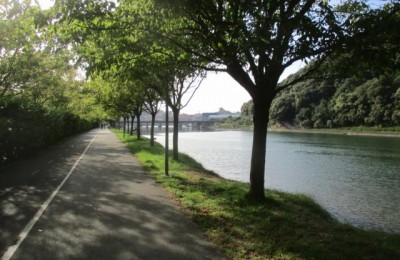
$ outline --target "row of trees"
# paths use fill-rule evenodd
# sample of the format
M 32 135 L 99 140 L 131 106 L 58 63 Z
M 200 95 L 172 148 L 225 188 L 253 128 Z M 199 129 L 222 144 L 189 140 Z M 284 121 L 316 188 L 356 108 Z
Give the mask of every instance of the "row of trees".
M 85 82 L 78 80 L 77 71 L 68 63 L 74 58 L 69 50 L 56 47 L 53 43 L 51 32 L 39 26 L 44 14 L 39 8 L 26 1 L 24 2 L 14 0 L 3 2 L 0 9 L 0 158 L 0 165 L 13 159 L 24 156 L 53 143 L 64 137 L 92 127 L 105 116 L 102 108 L 95 104 L 95 100 L 89 97 L 85 88 Z
M 62 17 L 54 25 L 60 41 L 70 43 L 80 56 L 80 62 L 85 68 L 91 81 L 91 91 L 108 112 L 116 117 L 123 117 L 125 124 L 129 118 L 132 124 L 136 118 L 136 125 L 137 136 L 140 140 L 140 116 L 143 110 L 152 116 L 150 144 L 154 145 L 154 119 L 162 103 L 166 103 L 173 113 L 174 130 L 173 135 L 173 159 L 178 160 L 178 127 L 180 111 L 186 106 L 200 85 L 205 76 L 205 71 L 197 66 L 197 62 L 192 55 L 183 55 L 179 48 L 171 44 L 163 44 L 155 40 L 155 35 L 143 29 L 134 30 L 133 24 L 138 23 L 137 18 L 142 18 L 148 10 L 144 9 L 137 3 L 132 3 L 128 1 L 121 1 L 117 7 L 113 1 L 61 1 L 56 3 L 53 15 Z M 142 23 L 144 27 L 148 26 L 147 21 Z M 131 124 L 131 135 L 134 128 Z
M 204 70 L 224 71 L 234 78 L 251 96 L 254 107 L 253 121 L 254 133 L 250 175 L 250 186 L 249 197 L 258 200 L 264 200 L 264 178 L 267 129 L 272 102 L 278 94 L 288 87 L 316 75 L 324 62 L 333 56 L 342 56 L 341 63 L 355 70 L 357 66 L 348 66 L 354 58 L 366 53 L 383 55 L 398 47 L 397 38 L 384 37 L 384 44 L 372 36 L 378 33 L 386 33 L 381 24 L 388 25 L 387 21 L 398 14 L 399 6 L 398 1 L 391 1 L 385 8 L 372 10 L 364 2 L 350 1 L 342 1 L 340 5 L 333 6 L 329 1 L 305 0 L 281 1 L 221 0 L 173 1 L 157 0 L 117 1 L 92 1 L 58 0 L 55 5 L 55 28 L 61 40 L 71 42 L 81 57 L 82 61 L 91 77 L 99 76 L 109 84 L 115 84 L 109 98 L 118 100 L 114 103 L 107 99 L 104 103 L 119 112 L 130 113 L 126 106 L 115 108 L 130 95 L 135 95 L 143 89 L 153 89 L 172 109 L 174 113 L 182 108 L 179 96 L 174 97 L 174 93 L 185 93 L 179 86 L 189 86 L 191 81 Z M 310 69 L 279 85 L 279 79 L 284 70 L 299 60 L 308 61 L 315 60 Z M 324 77 L 333 70 L 319 72 Z M 127 103 L 131 104 L 137 102 L 135 98 Z M 178 146 L 177 140 L 174 139 L 174 148 Z M 364 64 L 371 62 L 366 59 Z
M 122 117 L 124 121 L 124 134 L 128 128 L 132 136 L 134 129 L 133 123 L 136 119 L 136 124 L 137 138 L 141 140 L 141 129 L 140 118 L 143 111 L 151 115 L 150 145 L 154 146 L 154 131 L 156 114 L 160 111 L 162 103 L 166 104 L 168 108 L 172 110 L 173 118 L 173 159 L 178 161 L 178 132 L 179 116 L 181 109 L 185 107 L 196 92 L 205 76 L 204 71 L 189 68 L 184 71 L 180 70 L 172 65 L 161 70 L 161 68 L 149 75 L 149 70 L 153 70 L 156 68 L 145 66 L 136 67 L 132 64 L 128 64 L 131 66 L 124 74 L 120 74 L 126 64 L 124 63 L 119 66 L 98 70 L 90 74 L 91 79 L 90 88 L 96 99 L 105 108 L 108 113 L 116 118 Z M 129 73 L 135 73 L 136 77 L 132 79 Z M 130 128 L 126 125 L 128 121 L 132 122 Z M 114 56 L 113 58 L 117 59 L 120 57 Z

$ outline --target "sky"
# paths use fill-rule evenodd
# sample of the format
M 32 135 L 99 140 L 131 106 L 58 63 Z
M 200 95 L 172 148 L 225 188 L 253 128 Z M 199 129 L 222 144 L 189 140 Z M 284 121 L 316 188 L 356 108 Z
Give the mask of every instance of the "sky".
M 186 107 L 182 109 L 181 113 L 192 114 L 210 112 L 217 112 L 221 107 L 228 111 L 235 112 L 239 112 L 243 103 L 251 99 L 248 93 L 233 79 L 226 73 L 222 73 L 208 72 L 206 79 L 205 78 L 190 102 Z
M 182 109 L 181 113 L 192 114 L 210 112 L 217 112 L 221 107 L 232 112 L 240 112 L 242 104 L 252 99 L 246 90 L 229 75 L 221 72 L 217 73 L 208 71 L 206 79 L 202 83 L 190 102 L 186 107 Z M 300 62 L 297 62 L 287 69 L 281 76 L 281 80 L 285 79 L 289 75 L 296 72 L 305 65 Z

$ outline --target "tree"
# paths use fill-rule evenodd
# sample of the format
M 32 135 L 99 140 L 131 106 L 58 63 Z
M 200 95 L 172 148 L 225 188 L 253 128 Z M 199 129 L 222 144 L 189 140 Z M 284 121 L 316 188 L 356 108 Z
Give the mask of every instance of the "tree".
M 254 112 L 254 106 L 252 101 L 251 100 L 249 101 L 244 103 L 241 108 L 241 117 L 244 118 L 245 123 L 248 124 L 252 124 L 252 120 Z
M 199 70 L 193 71 L 189 71 L 181 69 L 177 70 L 172 74 L 173 78 L 170 82 L 167 98 L 166 102 L 167 102 L 173 113 L 173 157 L 174 161 L 179 159 L 178 145 L 179 121 L 179 116 L 181 109 L 187 106 L 193 96 L 200 85 L 205 76 L 204 72 Z M 184 104 L 183 97 L 187 94 L 190 96 Z
M 399 72 L 392 74 L 383 74 L 373 78 L 367 77 L 366 78 L 354 77 L 345 79 L 327 80 L 314 79 L 298 83 L 291 88 L 281 92 L 274 101 L 271 110 L 271 118 L 272 122 L 282 122 L 286 121 L 291 124 L 299 126 L 321 128 L 327 127 L 360 126 L 395 126 L 399 125 L 396 115 L 398 114 L 398 109 L 396 95 L 399 89 Z M 292 119 L 296 116 L 296 120 Z
M 197 1 L 182 0 L 173 2 L 158 0 L 159 7 L 169 9 L 175 19 L 176 28 L 161 28 L 158 33 L 163 34 L 164 38 L 180 46 L 183 51 L 196 55 L 208 64 L 208 69 L 224 70 L 238 82 L 251 95 L 254 105 L 254 130 L 250 177 L 250 185 L 249 198 L 262 201 L 265 197 L 264 190 L 264 179 L 266 148 L 267 127 L 269 120 L 269 111 L 273 100 L 280 91 L 307 76 L 307 73 L 286 84 L 277 85 L 279 78 L 285 69 L 298 60 L 303 60 L 327 57 L 346 35 L 345 29 L 341 26 L 345 21 L 353 19 L 353 14 L 349 13 L 344 17 L 337 15 L 327 1 L 238 1 L 234 0 L 218 1 L 201 0 Z M 179 40 L 189 38 L 200 45 L 195 49 Z
M 156 105 L 160 100 L 164 100 L 171 109 L 173 113 L 173 159 L 178 161 L 179 157 L 178 139 L 179 135 L 179 116 L 181 109 L 187 106 L 201 84 L 205 76 L 204 71 L 190 67 L 177 57 L 172 55 L 157 64 L 147 63 L 147 73 L 142 71 L 141 81 L 149 87 L 144 91 L 152 93 L 149 97 L 153 97 L 153 101 Z
M 83 1 L 79 3 L 67 0 L 58 2 L 58 6 L 62 12 L 61 19 L 64 23 L 58 23 L 57 28 L 72 41 L 77 43 L 76 47 L 86 67 L 89 74 L 108 70 L 112 67 L 117 77 L 124 81 L 131 82 L 137 80 L 141 81 L 145 88 L 153 88 L 166 101 L 173 112 L 174 116 L 173 151 L 173 159 L 178 160 L 178 135 L 179 113 L 182 108 L 186 106 L 204 78 L 204 72 L 194 66 L 199 60 L 192 55 L 182 55 L 181 49 L 170 43 L 157 41 L 159 36 L 145 32 L 147 28 L 135 30 L 131 25 L 137 22 L 133 14 L 138 11 L 141 15 L 150 16 L 148 12 L 135 2 L 129 1 L 120 1 L 118 7 L 111 1 Z M 157 24 L 161 24 L 166 21 L 162 18 L 157 20 Z M 188 101 L 184 103 L 183 99 L 184 95 L 189 95 Z M 144 0 L 140 3 L 146 4 Z
M 274 101 L 271 107 L 271 120 L 280 123 L 288 123 L 292 122 L 295 116 L 295 96 L 284 92 L 281 92 L 281 93 Z
M 135 117 L 137 125 L 136 128 L 137 134 L 137 138 L 140 139 L 140 116 L 142 112 L 145 99 L 142 85 L 137 81 L 127 81 L 123 78 L 119 78 L 112 69 L 99 72 L 95 74 L 93 73 L 89 86 L 89 90 L 94 94 L 96 98 L 103 106 L 107 110 L 115 114 L 119 117 L 123 117 L 124 121 L 124 134 L 129 128 L 131 135 L 133 131 L 133 124 Z M 129 116 L 131 119 L 131 127 L 128 126 Z
M 155 90 L 151 88 L 147 88 L 145 91 L 145 95 L 144 110 L 150 114 L 151 116 L 151 120 L 150 141 L 150 145 L 154 147 L 154 135 L 155 119 L 158 112 L 159 112 L 162 99 L 160 95 Z
M 104 115 L 97 105 L 82 108 L 82 104 L 88 104 L 92 100 L 81 90 L 84 83 L 77 79 L 77 72 L 68 62 L 73 59 L 73 54 L 67 49 L 57 49 L 52 40 L 51 33 L 47 27 L 39 27 L 37 21 L 46 14 L 29 1 L 3 1 L 0 7 L 0 164 L 29 154 L 57 141 L 64 137 L 93 127 L 100 118 Z
M 337 10 L 346 13 L 355 9 L 359 13 L 352 19 L 348 19 L 344 25 L 353 36 L 348 38 L 344 44 L 337 48 L 333 57 L 325 61 L 320 74 L 329 74 L 338 75 L 342 77 L 350 77 L 357 76 L 364 79 L 375 77 L 385 74 L 391 74 L 398 71 L 400 63 L 400 54 L 398 46 L 400 39 L 400 33 L 398 29 L 400 26 L 400 2 L 397 0 L 393 1 L 387 1 L 387 4 L 380 8 L 374 9 L 369 9 L 368 6 L 361 7 L 351 3 L 345 4 Z
M 11 96 L 22 93 L 25 89 L 29 92 L 28 88 L 32 89 L 35 84 L 35 78 L 40 77 L 40 73 L 36 74 L 34 68 L 46 58 L 41 52 L 37 50 L 44 41 L 37 36 L 34 22 L 34 18 L 38 11 L 38 9 L 28 4 L 24 4 L 19 1 L 14 0 L 2 3 L 0 10 L 0 98 L 7 95 Z M 38 73 L 41 67 L 37 67 Z

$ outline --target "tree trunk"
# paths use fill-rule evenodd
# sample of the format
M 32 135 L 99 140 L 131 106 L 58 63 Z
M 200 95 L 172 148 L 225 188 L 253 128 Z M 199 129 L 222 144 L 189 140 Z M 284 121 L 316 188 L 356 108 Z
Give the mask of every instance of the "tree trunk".
M 267 129 L 269 120 L 269 113 L 270 107 L 272 100 L 259 98 L 253 100 L 254 104 L 254 111 L 253 122 L 254 126 L 253 137 L 252 156 L 251 160 L 250 179 L 250 190 L 248 195 L 251 200 L 259 201 L 263 201 L 265 199 L 264 186 L 264 181 L 266 153 Z
M 169 120 L 168 105 L 166 101 L 166 105 L 165 122 L 165 175 L 168 176 L 169 176 Z
M 154 129 L 155 123 L 156 113 L 152 113 L 151 116 L 151 125 L 150 138 L 151 136 L 150 141 L 150 146 L 154 146 Z
M 180 110 L 178 109 L 172 109 L 173 113 L 173 160 L 179 161 L 178 148 L 178 142 L 179 124 L 179 114 Z
M 124 115 L 123 120 L 124 120 L 123 127 L 123 136 L 125 139 L 126 127 L 126 118 Z
M 135 115 L 131 115 L 131 122 L 130 131 L 130 135 L 133 135 L 133 127 L 134 123 Z
M 140 115 L 137 115 L 137 130 L 136 128 L 137 134 L 137 140 L 140 140 L 141 138 L 141 128 Z

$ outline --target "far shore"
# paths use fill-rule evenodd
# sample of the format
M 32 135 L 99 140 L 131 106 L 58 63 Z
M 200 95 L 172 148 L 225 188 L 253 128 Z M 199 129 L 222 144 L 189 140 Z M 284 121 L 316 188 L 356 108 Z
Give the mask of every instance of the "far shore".
M 364 130 L 360 131 L 355 129 L 334 129 L 336 128 L 328 129 L 297 129 L 277 128 L 269 128 L 268 131 L 271 132 L 285 132 L 298 133 L 319 134 L 327 134 L 344 135 L 365 136 L 389 137 L 395 137 L 400 138 L 400 132 L 386 131 L 370 131 Z
M 390 131 L 382 130 L 384 131 L 374 130 L 360 130 L 356 128 L 344 129 L 346 128 L 336 128 L 314 129 L 296 128 L 290 129 L 282 127 L 270 127 L 267 132 L 273 132 L 294 133 L 317 134 L 345 135 L 358 136 L 368 136 L 385 137 L 389 137 L 400 138 L 400 131 L 396 132 L 397 131 Z M 233 131 L 252 131 L 252 128 L 237 128 L 221 127 L 219 128 L 215 128 L 216 131 L 224 131 L 228 130 Z

